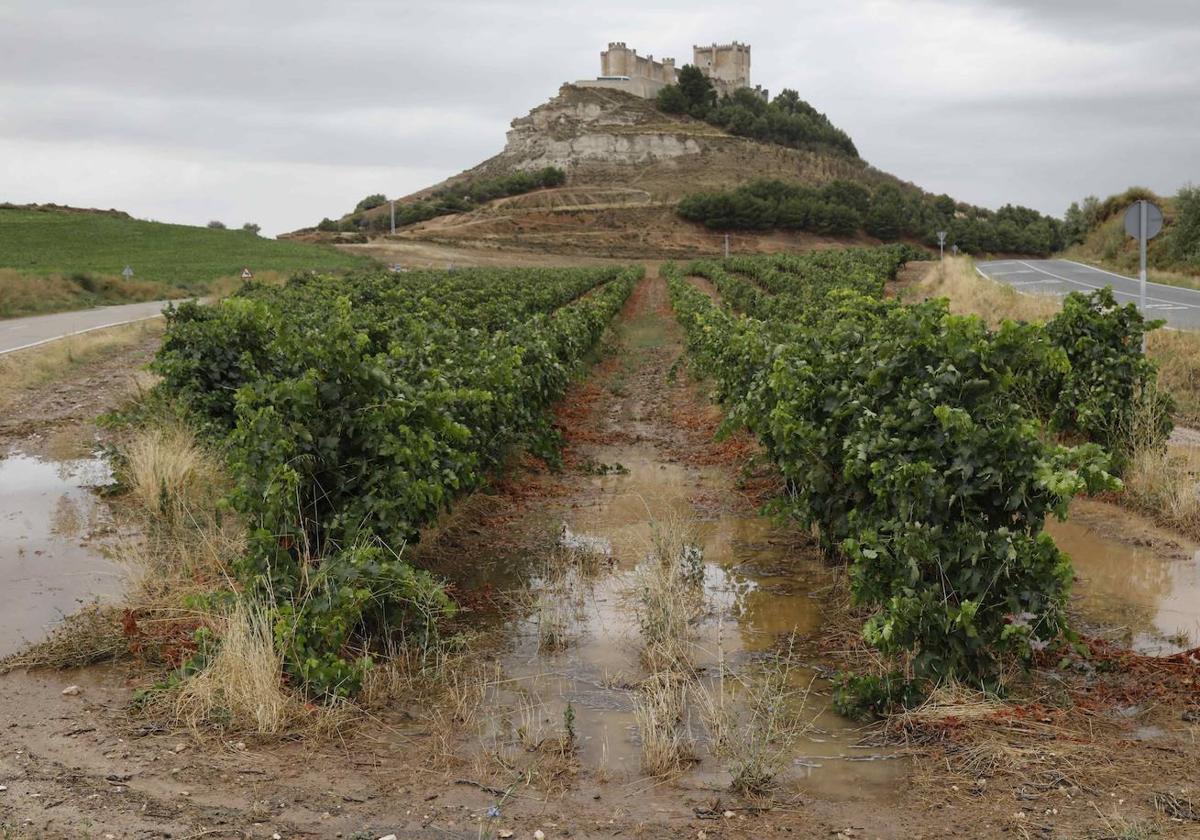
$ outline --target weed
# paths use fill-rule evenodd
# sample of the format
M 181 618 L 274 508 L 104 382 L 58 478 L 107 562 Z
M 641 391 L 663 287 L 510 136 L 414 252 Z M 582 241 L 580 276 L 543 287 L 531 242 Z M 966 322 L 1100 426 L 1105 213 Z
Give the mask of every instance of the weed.
M 691 644 L 694 623 L 703 611 L 703 553 L 695 544 L 689 526 L 681 519 L 669 519 L 652 523 L 652 549 L 634 573 L 638 600 L 638 620 L 643 642 L 642 659 L 650 671 L 687 670 L 692 658 Z
M 239 598 L 231 611 L 216 621 L 220 645 L 208 666 L 183 683 L 174 701 L 174 718 L 195 732 L 218 719 L 230 729 L 248 731 L 262 735 L 275 735 L 285 730 L 304 713 L 303 702 L 283 688 L 280 678 L 282 671 L 282 657 L 276 646 L 269 609 L 262 604 Z
M 644 772 L 657 777 L 669 776 L 680 771 L 695 758 L 694 744 L 684 718 L 689 687 L 688 682 L 671 673 L 659 673 L 651 676 L 643 683 L 635 696 L 634 716 L 641 743 L 641 765 Z

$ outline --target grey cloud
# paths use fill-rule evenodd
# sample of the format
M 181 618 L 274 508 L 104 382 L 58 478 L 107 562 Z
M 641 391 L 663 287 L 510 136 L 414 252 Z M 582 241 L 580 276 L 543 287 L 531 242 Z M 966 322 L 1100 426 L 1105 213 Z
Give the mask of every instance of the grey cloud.
M 625 40 L 641 51 L 688 60 L 692 43 L 736 38 L 754 44 L 755 79 L 773 90 L 792 86 L 850 132 L 868 161 L 922 186 L 989 206 L 1016 200 L 1058 213 L 1071 199 L 1140 181 L 1170 191 L 1197 172 L 1200 23 L 1191 0 L 1150 0 L 1130 9 L 1115 0 L 846 0 L 769 0 L 704 8 L 691 0 L 667 0 L 650 8 L 632 0 L 597 3 L 557 0 L 355 0 L 334 4 L 304 0 L 105 0 L 8 0 L 0 6 L 0 143 L 10 154 L 0 165 L 0 200 L 62 200 L 122 206 L 134 213 L 201 223 L 214 215 L 254 216 L 274 233 L 344 210 L 359 192 L 405 193 L 471 166 L 501 149 L 508 122 L 553 95 L 560 82 L 596 74 L 598 52 L 608 40 Z M 193 176 L 165 186 L 129 164 L 142 156 L 167 170 L 181 160 Z M 83 186 L 64 174 L 82 167 L 118 169 L 124 176 Z M 980 47 L 997 20 L 1013 26 L 1012 42 Z M 1041 52 L 1031 80 L 1026 44 L 1036 41 Z M 975 74 L 969 87 L 948 84 L 968 69 Z M 906 39 L 941 55 L 916 56 Z M 1137 156 L 1149 143 L 1158 152 L 1143 162 Z M 953 18 L 958 29 L 937 28 Z

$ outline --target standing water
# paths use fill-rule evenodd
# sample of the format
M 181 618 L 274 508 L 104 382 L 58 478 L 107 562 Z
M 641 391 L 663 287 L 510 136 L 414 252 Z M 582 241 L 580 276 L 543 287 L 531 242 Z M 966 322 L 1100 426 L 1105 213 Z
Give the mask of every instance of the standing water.
M 0 592 L 0 658 L 42 638 L 60 619 L 85 605 L 114 596 L 122 589 L 119 569 L 88 543 L 90 538 L 112 527 L 106 507 L 96 498 L 92 490 L 112 483 L 112 473 L 101 457 L 54 462 L 14 453 L 0 460 L 0 578 L 5 582 Z

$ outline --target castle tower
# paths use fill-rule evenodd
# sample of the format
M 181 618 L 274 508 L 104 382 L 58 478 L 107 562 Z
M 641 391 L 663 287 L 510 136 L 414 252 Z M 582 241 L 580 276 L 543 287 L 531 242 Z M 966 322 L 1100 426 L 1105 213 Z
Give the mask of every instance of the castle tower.
M 750 45 L 734 41 L 728 44 L 693 45 L 693 63 L 712 80 L 719 93 L 730 93 L 737 89 L 750 86 Z
M 624 42 L 609 42 L 608 49 L 601 52 L 601 76 L 633 76 L 636 65 L 636 50 L 629 49 Z

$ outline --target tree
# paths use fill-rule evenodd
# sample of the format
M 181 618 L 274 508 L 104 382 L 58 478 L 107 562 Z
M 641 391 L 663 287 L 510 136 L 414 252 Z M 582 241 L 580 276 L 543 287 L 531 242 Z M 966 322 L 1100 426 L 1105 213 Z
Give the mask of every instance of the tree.
M 226 225 L 218 220 L 212 220 L 207 223 L 207 228 L 212 229 L 226 230 Z
M 861 214 L 866 214 L 870 210 L 871 194 L 869 189 L 862 185 L 854 182 L 842 180 L 835 180 L 825 185 L 822 189 L 821 194 L 825 201 L 850 208 Z
M 260 225 L 251 222 L 247 222 L 242 226 L 242 230 L 256 236 L 260 233 L 261 229 Z
M 1196 266 L 1200 266 L 1200 187 L 1189 185 L 1181 188 L 1175 199 L 1176 218 L 1170 233 L 1169 244 L 1170 253 L 1176 260 Z
M 876 190 L 864 222 L 864 229 L 871 235 L 885 241 L 891 241 L 899 238 L 904 229 L 904 201 L 900 190 L 893 184 L 884 184 Z
M 658 108 L 664 112 L 678 114 L 687 112 L 690 104 L 678 85 L 669 85 L 659 90 L 656 100 Z
M 318 231 L 329 232 L 334 232 L 338 231 L 339 227 L 337 222 L 327 217 L 322 219 L 320 223 L 318 223 L 317 228 Z
M 360 212 L 378 207 L 387 202 L 387 197 L 383 194 L 372 194 L 359 201 L 355 208 L 355 212 Z
M 711 81 L 699 68 L 693 65 L 685 65 L 678 73 L 678 87 L 688 105 L 688 110 L 695 114 L 698 110 L 705 114 L 716 102 L 716 93 Z

